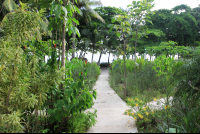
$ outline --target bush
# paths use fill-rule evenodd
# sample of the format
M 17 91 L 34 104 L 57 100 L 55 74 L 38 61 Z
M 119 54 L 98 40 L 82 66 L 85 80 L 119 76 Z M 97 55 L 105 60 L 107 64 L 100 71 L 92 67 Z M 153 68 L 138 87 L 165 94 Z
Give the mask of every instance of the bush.
M 56 60 L 57 56 L 56 49 L 52 48 L 51 57 L 46 64 L 43 60 L 40 60 L 46 55 L 36 48 L 38 41 L 33 41 L 29 43 L 29 47 L 25 49 L 19 47 L 9 46 L 9 44 L 6 44 L 0 47 L 0 97 L 1 95 L 0 104 L 0 131 L 3 132 L 50 132 L 59 132 L 60 127 L 57 127 L 64 121 L 66 117 L 76 114 L 80 113 L 88 108 L 91 108 L 93 104 L 93 97 L 96 98 L 96 90 L 91 91 L 92 88 L 100 73 L 100 67 L 94 63 L 90 64 L 77 59 L 73 59 L 72 62 L 66 62 L 66 79 L 62 81 L 61 75 L 64 69 L 56 69 L 58 68 Z M 45 120 L 39 122 L 40 116 L 37 110 L 44 110 L 45 114 L 47 111 L 47 116 L 45 116 Z M 60 85 L 61 81 L 65 89 L 63 90 Z M 88 122 L 93 116 L 86 116 L 91 118 L 87 118 Z M 35 111 L 35 115 L 34 117 L 33 111 Z
M 163 82 L 167 79 L 162 75 L 158 77 L 156 71 L 151 68 L 155 65 L 153 61 L 146 61 L 142 58 L 140 59 L 136 59 L 136 64 L 135 61 L 127 59 L 126 62 L 127 75 L 126 82 L 127 82 L 126 89 L 126 96 L 127 96 L 131 97 L 144 92 L 156 90 L 155 91 L 163 92 L 164 86 Z M 124 93 L 125 87 L 124 70 L 124 61 L 120 59 L 116 60 L 112 63 L 112 71 L 110 68 L 110 84 L 113 89 L 118 92 L 118 91 L 122 94 Z M 136 77 L 135 74 L 135 65 L 136 67 Z M 124 96 L 122 95 L 120 95 L 120 96 Z
M 91 127 L 96 124 L 96 122 L 95 118 L 97 117 L 96 112 L 97 112 L 96 109 L 94 113 L 89 112 L 89 111 L 86 113 L 80 113 L 75 115 L 71 117 L 70 118 L 67 126 L 68 128 L 68 132 L 73 133 L 84 133 Z
M 200 65 L 200 61 L 199 50 L 196 50 L 196 53 L 195 51 L 192 59 L 184 60 L 184 64 L 181 63 L 177 64 L 176 70 L 174 71 L 173 76 L 171 80 L 171 87 L 174 87 L 176 90 L 173 101 L 173 106 L 171 111 L 171 115 L 175 116 L 168 122 L 167 127 L 169 127 L 174 128 L 180 132 L 185 133 L 199 133 L 200 131 L 200 114 L 199 116 L 200 110 L 200 81 L 200 69 L 199 71 Z
M 88 61 L 83 61 L 77 58 L 73 58 L 71 62 L 67 62 L 66 64 L 66 68 L 67 70 L 71 70 L 71 73 L 69 72 L 72 78 L 76 81 L 78 80 L 80 74 L 81 74 L 82 72 L 83 74 L 85 85 L 87 85 L 89 89 L 92 89 L 93 85 L 96 81 L 98 77 L 100 74 L 100 66 L 98 66 L 95 62 L 91 63 L 86 62 Z M 85 72 L 87 72 L 87 73 L 83 73 L 84 72 L 85 69 Z
M 22 116 L 26 110 L 31 111 L 31 113 L 34 109 L 37 111 L 42 108 L 47 100 L 47 93 L 52 87 L 52 85 L 57 85 L 61 79 L 59 76 L 61 70 L 57 70 L 49 74 L 47 66 L 43 66 L 37 52 L 34 54 L 35 49 L 24 50 L 19 47 L 10 46 L 10 44 L 6 44 L 0 47 L 0 54 L 1 52 L 0 61 L 0 67 L 4 69 L 0 69 L 0 97 L 1 95 L 0 104 L 0 124 L 5 124 L 5 132 L 20 132 L 24 131 L 24 125 L 23 120 L 26 120 Z

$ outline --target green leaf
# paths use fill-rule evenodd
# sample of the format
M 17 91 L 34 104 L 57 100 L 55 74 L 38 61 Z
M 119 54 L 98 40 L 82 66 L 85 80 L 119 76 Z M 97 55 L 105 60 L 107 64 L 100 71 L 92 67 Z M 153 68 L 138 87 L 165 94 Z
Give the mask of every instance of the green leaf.
M 17 5 L 13 0 L 5 0 L 3 4 L 5 6 L 6 10 L 10 11 L 11 12 L 13 10 L 17 9 L 18 6 Z
M 57 108 L 55 115 L 55 119 L 60 122 L 62 118 L 60 113 L 58 109 Z
M 66 8 L 63 6 L 62 5 L 62 9 L 65 15 L 65 17 L 67 17 L 67 13 L 68 13 Z
M 87 70 L 85 69 L 84 68 L 85 76 L 87 76 Z
M 120 37 L 122 35 L 120 34 L 122 33 L 118 32 L 116 33 L 117 37 Z
M 111 23 L 113 23 L 117 20 L 113 17 L 111 21 Z
M 78 82 L 78 88 L 81 88 L 81 82 Z
M 68 97 L 71 96 L 72 96 L 73 90 L 71 89 L 67 89 L 66 88 L 65 93 Z
M 77 27 L 76 29 L 76 33 L 78 36 L 79 38 L 81 36 L 79 31 Z
M 135 5 L 136 5 L 136 1 L 132 1 L 132 4 Z
M 79 21 L 74 18 L 71 20 L 73 21 L 78 25 L 79 25 Z
M 165 66 L 163 65 L 161 65 L 161 69 L 164 70 L 165 70 Z
M 68 30 L 68 35 L 71 36 L 72 32 L 71 30 Z
M 54 10 L 56 16 L 57 18 L 60 14 L 61 10 L 61 6 L 59 5 L 55 5 Z
M 97 91 L 95 90 L 93 90 L 93 95 L 94 99 L 96 99 L 97 93 Z
M 156 66 L 153 66 L 152 69 L 155 70 L 156 70 Z
M 67 5 L 66 7 L 69 14 L 69 16 L 73 16 L 73 14 L 71 10 L 70 5 Z
M 70 10 L 71 10 L 73 14 L 74 12 L 74 7 L 71 3 L 69 6 L 70 6 Z
M 109 32 L 113 32 L 112 31 L 114 25 L 112 25 L 109 30 Z
M 75 34 L 76 32 L 76 28 L 74 26 L 70 26 L 69 29 L 71 32 Z
M 76 6 L 74 6 L 76 11 L 79 12 L 77 13 L 81 15 L 79 8 Z
M 158 76 L 160 76 L 162 73 L 160 69 L 158 72 Z
M 53 89 L 52 91 L 53 95 L 56 95 L 56 91 Z

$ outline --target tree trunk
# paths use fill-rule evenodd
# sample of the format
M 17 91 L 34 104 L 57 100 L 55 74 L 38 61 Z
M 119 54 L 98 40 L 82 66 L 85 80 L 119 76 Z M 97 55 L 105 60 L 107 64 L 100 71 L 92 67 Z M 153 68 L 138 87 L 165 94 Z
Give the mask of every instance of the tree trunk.
M 60 54 L 61 46 L 59 43 L 59 55 L 58 64 L 58 68 L 59 70 L 60 60 L 61 54 L 60 56 L 61 52 Z M 61 41 L 61 30 L 59 28 L 59 41 Z
M 67 40 L 66 47 L 66 51 L 67 55 L 66 58 L 68 61 L 68 48 L 70 40 L 69 39 L 69 35 L 67 33 Z
M 179 58 L 179 52 L 178 54 L 178 60 Z
M 62 32 L 62 52 L 61 67 L 63 67 L 64 69 L 64 71 L 62 75 L 62 80 L 63 82 L 65 78 L 65 35 L 66 23 L 65 19 L 63 19 Z M 63 0 L 64 6 L 68 5 L 69 0 L 65 1 L 67 0 Z M 57 130 L 58 132 L 60 130 L 62 125 L 61 124 L 63 124 L 63 121 L 61 121 L 60 124 L 60 126 Z M 62 82 L 61 85 L 60 84 L 62 90 L 64 90 L 64 87 Z M 55 124 L 52 125 L 52 126 L 53 127 Z
M 45 53 L 44 55 L 44 64 L 45 62 Z M 43 42 L 43 37 L 42 40 Z
M 75 43 L 76 33 L 72 33 L 72 38 L 74 39 L 72 43 L 72 50 L 73 48 L 72 54 L 72 58 L 75 58 L 75 47 L 76 49 Z M 76 18 L 77 20 L 76 13 L 73 13 L 73 18 Z M 73 26 L 76 27 L 76 23 L 74 22 L 72 22 Z M 74 4 L 74 0 L 73 1 L 73 6 Z
M 82 57 L 85 57 L 85 53 L 86 53 L 85 51 Z
M 62 56 L 61 63 L 61 67 L 65 68 L 65 29 L 66 27 L 65 20 L 62 28 Z M 64 79 L 65 73 L 63 73 L 63 77 L 62 75 L 63 81 Z
M 84 42 L 84 48 L 82 50 L 81 57 L 82 59 L 85 55 L 85 51 L 83 50 L 85 50 L 86 42 Z
M 57 39 L 57 28 L 56 30 L 56 41 Z
M 100 57 L 99 56 L 98 64 L 100 64 L 100 61 L 103 50 L 101 50 Z
M 93 41 L 93 51 L 92 58 L 91 62 L 93 62 L 94 51 L 95 47 L 95 41 Z
M 64 71 L 62 75 L 62 79 L 64 82 L 65 75 L 65 34 L 66 24 L 65 19 L 63 19 L 62 34 L 62 52 L 61 67 L 63 67 L 64 69 Z M 64 6 L 68 5 L 69 0 L 65 1 L 67 0 L 63 0 Z M 61 85 L 61 89 L 63 89 L 63 85 Z
M 108 65 L 109 63 L 110 51 L 109 52 L 108 61 Z
M 53 46 L 54 46 L 53 42 L 54 36 L 54 31 L 55 19 L 55 15 L 54 18 L 53 26 L 52 35 L 52 47 L 51 45 L 53 51 Z
M 50 53 L 49 48 L 49 42 L 48 45 L 48 55 Z M 47 31 L 47 42 L 48 40 L 48 29 Z M 47 56 L 47 61 L 49 59 Z
M 75 40 L 73 40 L 72 45 L 72 50 L 73 48 L 72 54 L 72 58 L 75 58 Z M 76 37 L 76 36 L 73 32 L 72 34 L 72 38 L 75 39 Z
M 82 56 L 83 50 L 81 50 L 79 57 L 80 59 Z

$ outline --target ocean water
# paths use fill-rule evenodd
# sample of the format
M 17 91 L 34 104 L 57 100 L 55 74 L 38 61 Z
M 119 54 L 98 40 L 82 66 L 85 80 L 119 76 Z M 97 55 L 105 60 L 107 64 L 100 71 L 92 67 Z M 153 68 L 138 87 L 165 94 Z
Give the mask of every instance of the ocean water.
M 108 60 L 109 53 L 105 53 L 107 54 L 102 54 L 101 58 L 100 63 L 104 63 L 109 61 Z M 109 62 L 112 63 L 112 61 L 117 59 L 117 56 L 115 54 L 111 53 L 110 54 Z M 87 54 L 85 54 L 85 58 L 89 59 L 88 60 L 88 62 L 91 62 L 92 58 L 92 54 L 91 52 L 87 52 Z M 98 51 L 95 55 L 94 53 L 93 60 L 93 62 L 98 62 L 100 54 Z M 75 52 L 75 56 L 78 57 L 79 57 L 80 52 L 79 50 L 76 54 Z M 150 55 L 146 54 L 146 60 L 147 58 L 150 62 Z M 152 62 L 155 58 L 155 56 L 151 56 L 151 57 Z M 47 63 L 48 56 L 45 56 L 45 60 Z M 137 52 L 136 55 L 139 59 L 141 56 L 137 55 L 139 54 Z M 175 59 L 179 58 L 177 57 L 179 56 L 175 55 Z M 68 59 L 71 59 L 71 57 L 69 54 Z M 118 57 L 121 59 L 123 59 L 123 56 Z M 132 55 L 131 55 L 129 59 L 132 59 Z M 134 55 L 133 58 L 134 60 Z

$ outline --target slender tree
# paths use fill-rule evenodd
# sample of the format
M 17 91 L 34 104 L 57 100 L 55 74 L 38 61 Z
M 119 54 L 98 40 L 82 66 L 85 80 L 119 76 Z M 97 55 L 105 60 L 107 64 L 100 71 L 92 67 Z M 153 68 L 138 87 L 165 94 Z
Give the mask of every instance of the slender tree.
M 129 9 L 129 13 L 130 23 L 132 27 L 132 35 L 136 35 L 131 37 L 135 37 L 135 62 L 136 60 L 136 55 L 137 49 L 136 51 L 137 43 L 138 39 L 141 37 L 141 33 L 140 35 L 138 34 L 139 30 L 143 30 L 140 32 L 143 33 L 144 31 L 144 27 L 141 28 L 141 25 L 144 26 L 146 22 L 150 22 L 151 23 L 149 20 L 149 16 L 148 15 L 152 13 L 150 9 L 152 9 L 154 5 L 154 4 L 151 3 L 155 0 L 142 0 L 138 1 L 133 1 L 132 4 L 131 4 L 127 6 Z M 136 78 L 136 63 L 135 65 L 135 80 Z
M 113 27 L 116 27 L 116 34 L 119 38 L 119 39 L 123 41 L 123 47 L 121 53 L 123 55 L 124 65 L 124 73 L 125 89 L 124 97 L 125 99 L 127 94 L 126 92 L 127 82 L 126 77 L 127 79 L 126 66 L 126 47 L 127 49 L 126 42 L 127 37 L 130 33 L 130 25 L 128 21 L 128 16 L 126 15 L 117 15 L 119 16 L 115 16 L 112 20 L 113 23 L 116 22 L 116 21 L 120 23 L 118 25 L 114 24 L 113 25 Z M 109 30 L 112 31 L 112 28 Z

